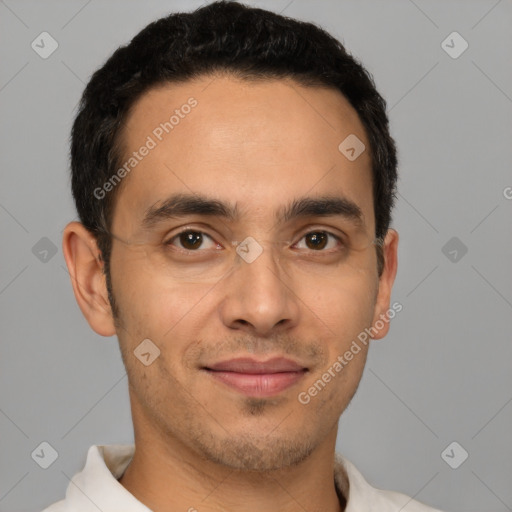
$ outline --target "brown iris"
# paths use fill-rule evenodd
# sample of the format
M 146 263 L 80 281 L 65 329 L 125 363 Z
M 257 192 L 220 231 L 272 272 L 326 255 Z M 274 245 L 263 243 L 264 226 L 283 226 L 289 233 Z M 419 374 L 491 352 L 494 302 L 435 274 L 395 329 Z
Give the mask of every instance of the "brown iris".
M 194 249 L 199 248 L 203 240 L 203 237 L 201 233 L 192 231 L 182 232 L 179 236 L 180 241 L 185 249 Z
M 306 243 L 309 249 L 322 249 L 326 246 L 328 239 L 328 234 L 321 232 L 313 232 L 306 235 Z

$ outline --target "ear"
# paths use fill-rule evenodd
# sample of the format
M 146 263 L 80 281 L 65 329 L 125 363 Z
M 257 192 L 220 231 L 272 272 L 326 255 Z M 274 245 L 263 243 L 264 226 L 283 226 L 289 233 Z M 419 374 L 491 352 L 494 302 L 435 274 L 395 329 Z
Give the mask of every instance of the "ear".
M 64 255 L 70 276 L 76 300 L 84 316 L 93 330 L 103 336 L 113 336 L 116 332 L 114 321 L 108 297 L 106 278 L 103 272 L 103 263 L 101 259 L 101 253 L 97 245 L 95 237 L 80 222 L 71 222 L 64 228 L 62 246 Z
M 389 325 L 390 319 L 387 313 L 390 308 L 390 301 L 392 289 L 396 274 L 398 264 L 397 257 L 399 234 L 393 229 L 389 229 L 384 240 L 383 248 L 384 266 L 382 273 L 379 279 L 379 285 L 371 331 L 372 333 L 372 339 L 380 339 L 386 336 L 389 330 Z

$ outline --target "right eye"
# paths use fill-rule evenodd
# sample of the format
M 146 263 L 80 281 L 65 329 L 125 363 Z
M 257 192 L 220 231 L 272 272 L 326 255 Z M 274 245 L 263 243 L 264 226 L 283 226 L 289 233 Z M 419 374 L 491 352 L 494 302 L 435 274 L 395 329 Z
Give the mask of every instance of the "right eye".
M 175 235 L 164 244 L 167 246 L 173 246 L 183 251 L 192 252 L 200 252 L 199 248 L 204 245 L 207 240 L 210 240 L 210 246 L 203 250 L 211 249 L 215 247 L 215 243 L 220 248 L 220 244 L 216 243 L 211 237 L 202 231 L 187 229 Z M 177 241 L 181 245 L 179 246 L 173 245 Z

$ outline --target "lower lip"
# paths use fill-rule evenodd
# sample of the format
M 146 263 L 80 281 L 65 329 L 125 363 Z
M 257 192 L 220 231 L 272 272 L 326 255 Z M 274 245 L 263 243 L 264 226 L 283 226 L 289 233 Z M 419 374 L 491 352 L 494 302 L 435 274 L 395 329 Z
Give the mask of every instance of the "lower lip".
M 264 374 L 247 374 L 223 371 L 219 371 L 207 370 L 210 375 L 232 388 L 246 395 L 254 397 L 266 397 L 275 395 L 296 384 L 304 375 L 307 371 L 288 372 Z

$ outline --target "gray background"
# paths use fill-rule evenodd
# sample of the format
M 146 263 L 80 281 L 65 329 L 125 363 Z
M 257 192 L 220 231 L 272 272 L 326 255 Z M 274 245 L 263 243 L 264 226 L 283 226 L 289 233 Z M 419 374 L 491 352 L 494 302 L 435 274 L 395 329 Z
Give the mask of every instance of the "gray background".
M 434 506 L 451 511 L 512 511 L 512 371 L 511 316 L 512 308 L 512 199 L 512 138 L 512 1 L 471 1 L 423 0 L 365 1 L 325 1 L 281 0 L 249 2 L 297 18 L 318 22 L 337 37 L 367 66 L 388 103 L 392 132 L 399 146 L 400 164 L 399 199 L 392 224 L 400 232 L 399 269 L 392 300 L 404 304 L 386 339 L 374 343 L 360 389 L 341 421 L 337 449 L 351 459 L 374 486 L 402 491 Z M 36 511 L 63 497 L 70 478 L 83 467 L 89 445 L 133 442 L 125 372 L 115 337 L 106 340 L 91 331 L 74 300 L 61 249 L 61 230 L 75 216 L 68 178 L 68 137 L 78 99 L 89 77 L 119 45 L 127 42 L 147 23 L 174 10 L 188 10 L 201 5 L 201 1 L 0 1 L 0 80 L 1 158 L 0 221 L 2 236 L 0 283 L 1 347 L 0 364 L 0 512 Z M 30 454 L 45 440 L 58 451 L 58 459 L 45 471 L 35 463 Z M 30 46 L 42 31 L 48 31 L 60 46 L 48 59 L 42 59 Z M 469 43 L 469 48 L 455 60 L 445 52 L 440 43 L 455 30 Z M 470 456 L 458 469 L 452 469 L 440 455 L 455 440 Z M 456 463 L 462 452 L 458 447 L 449 455 Z M 442 248 L 453 237 L 458 246 Z

